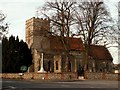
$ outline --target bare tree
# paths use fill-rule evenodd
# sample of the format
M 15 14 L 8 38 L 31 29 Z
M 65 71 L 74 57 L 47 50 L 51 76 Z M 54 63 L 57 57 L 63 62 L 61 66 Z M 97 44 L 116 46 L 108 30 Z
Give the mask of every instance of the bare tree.
M 42 6 L 42 9 L 37 9 L 41 11 L 42 15 L 43 15 L 48 18 L 50 19 L 51 23 L 51 30 L 53 31 L 51 31 L 53 35 L 56 35 L 60 37 L 61 38 L 59 38 L 62 43 L 65 50 L 66 56 L 66 69 L 67 71 L 68 57 L 69 59 L 70 45 L 70 38 L 72 34 L 73 30 L 71 28 L 74 23 L 73 21 L 74 21 L 73 17 L 74 13 L 75 2 L 73 2 L 69 0 L 59 1 L 61 0 L 56 0 L 52 2 L 46 2 L 43 8 Z
M 44 7 L 38 9 L 38 11 L 41 11 L 42 15 L 49 18 L 51 22 L 51 28 L 52 32 L 54 35 L 58 35 L 60 36 L 65 49 L 68 55 L 69 55 L 70 44 L 69 43 L 69 37 L 73 36 L 70 34 L 73 33 L 77 27 L 78 31 L 75 35 L 80 36 L 81 36 L 84 42 L 86 50 L 85 55 L 84 69 L 86 70 L 87 68 L 88 61 L 88 56 L 89 48 L 91 44 L 97 44 L 101 45 L 101 44 L 106 46 L 112 43 L 114 43 L 118 40 L 117 34 L 118 36 L 117 32 L 119 32 L 117 28 L 113 23 L 114 23 L 111 17 L 110 18 L 110 14 L 106 8 L 104 3 L 100 0 L 88 0 L 84 2 L 74 2 L 66 0 L 64 1 L 55 0 L 54 2 L 46 2 L 44 6 Z M 67 42 L 65 42 L 64 37 L 68 38 Z M 74 27 L 75 29 L 71 29 L 71 27 Z
M 61 0 L 56 0 L 52 2 L 46 2 L 44 6 L 43 5 L 42 9 L 38 9 L 40 12 L 41 10 L 42 15 L 46 16 L 45 17 L 46 19 L 46 17 L 50 19 L 51 23 L 51 29 L 53 33 L 61 36 L 67 36 L 69 37 L 72 31 L 70 31 L 70 26 L 73 25 L 73 21 L 74 9 L 74 4 L 76 3 L 69 0 L 59 1 Z
M 91 44 L 99 44 L 106 45 L 110 44 L 114 37 L 114 41 L 116 37 L 116 35 L 115 30 L 116 32 L 115 26 L 114 28 L 112 17 L 111 19 L 110 14 L 106 8 L 104 3 L 100 0 L 87 0 L 87 2 L 81 2 L 77 5 L 76 14 L 76 18 L 77 26 L 76 24 L 78 31 L 78 36 L 79 34 L 82 38 L 84 42 L 86 50 L 85 57 L 86 57 L 85 59 L 85 63 L 84 61 L 85 65 L 84 67 L 85 71 L 87 69 L 88 61 L 88 55 L 89 49 Z
M 1 41 L 3 36 L 8 33 L 8 24 L 6 23 L 4 23 L 4 21 L 6 17 L 1 11 L 0 14 L 0 41 Z

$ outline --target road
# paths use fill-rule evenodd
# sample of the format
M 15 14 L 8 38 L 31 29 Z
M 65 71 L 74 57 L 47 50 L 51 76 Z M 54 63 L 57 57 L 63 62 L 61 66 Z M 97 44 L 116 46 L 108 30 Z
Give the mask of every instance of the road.
M 34 80 L 15 80 L 7 79 L 3 79 L 1 82 L 2 86 L 2 90 L 37 90 L 35 89 L 39 90 L 41 88 L 49 88 L 47 89 L 54 88 L 75 88 L 73 89 L 77 88 L 76 89 L 80 88 L 86 90 L 90 90 L 94 89 L 95 90 L 97 89 L 102 90 L 104 89 L 107 90 L 105 89 L 110 90 L 119 90 L 118 87 L 119 86 L 118 83 L 119 85 L 118 81 L 113 81 L 97 80 L 83 80 L 79 81 L 81 80 L 77 81 L 79 80 L 63 81 L 48 81 L 44 80 L 46 81 Z

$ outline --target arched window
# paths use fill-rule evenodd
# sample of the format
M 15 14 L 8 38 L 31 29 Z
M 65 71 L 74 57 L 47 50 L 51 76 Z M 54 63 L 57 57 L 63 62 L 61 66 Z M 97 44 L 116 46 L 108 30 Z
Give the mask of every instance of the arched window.
M 58 70 L 58 61 L 56 61 L 56 70 Z
M 71 72 L 71 62 L 69 60 L 68 65 L 68 71 Z
M 50 66 L 51 63 L 49 59 L 48 64 L 48 71 L 50 71 L 50 68 L 51 64 Z

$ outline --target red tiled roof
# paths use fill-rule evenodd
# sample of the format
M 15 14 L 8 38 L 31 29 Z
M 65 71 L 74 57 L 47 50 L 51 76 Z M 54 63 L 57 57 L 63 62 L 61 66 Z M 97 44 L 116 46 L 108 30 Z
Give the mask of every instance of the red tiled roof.
M 70 43 L 70 50 L 76 50 L 83 51 L 84 49 L 83 43 L 81 39 L 82 38 L 71 38 L 73 37 L 68 38 L 68 39 L 65 37 L 64 36 L 65 41 L 67 41 L 69 39 Z M 63 43 L 62 42 L 61 38 L 58 36 L 51 36 L 50 39 L 50 48 L 53 49 L 60 50 L 64 50 L 65 48 Z M 65 43 L 66 43 L 66 42 L 65 42 Z
M 110 53 L 106 47 L 105 46 L 91 45 L 90 48 L 89 52 L 89 56 L 90 56 L 95 59 L 104 60 L 108 60 L 112 61 L 113 59 Z
M 70 42 L 71 48 L 70 46 L 71 50 L 82 50 L 80 51 L 84 50 L 83 42 L 82 42 L 81 38 L 70 38 L 71 44 Z

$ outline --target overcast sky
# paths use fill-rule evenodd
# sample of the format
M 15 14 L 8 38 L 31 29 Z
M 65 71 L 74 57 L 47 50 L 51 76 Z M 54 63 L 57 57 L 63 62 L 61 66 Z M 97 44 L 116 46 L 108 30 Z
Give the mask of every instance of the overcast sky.
M 37 7 L 42 6 L 44 4 L 44 0 L 0 0 L 0 9 L 6 16 L 7 14 L 6 22 L 10 23 L 9 24 L 9 36 L 12 35 L 16 36 L 18 35 L 21 40 L 22 38 L 25 42 L 25 22 L 26 20 L 31 18 L 35 16 L 36 15 L 36 11 Z M 111 12 L 112 18 L 113 16 L 116 20 L 117 18 L 117 2 L 120 0 L 104 0 L 107 6 L 112 13 Z M 118 50 L 114 48 L 115 49 L 111 48 L 110 50 L 112 54 L 112 55 L 114 58 L 114 63 L 118 63 L 118 54 L 117 52 Z M 51 0 L 47 0 L 49 1 Z

